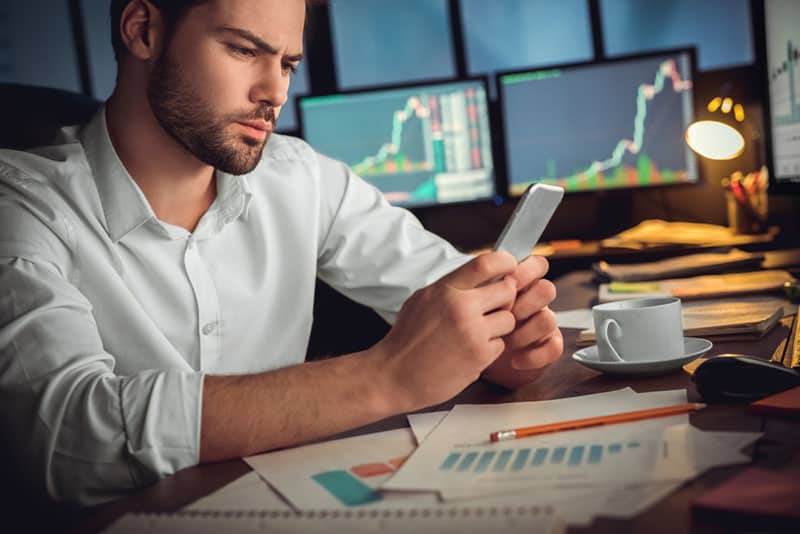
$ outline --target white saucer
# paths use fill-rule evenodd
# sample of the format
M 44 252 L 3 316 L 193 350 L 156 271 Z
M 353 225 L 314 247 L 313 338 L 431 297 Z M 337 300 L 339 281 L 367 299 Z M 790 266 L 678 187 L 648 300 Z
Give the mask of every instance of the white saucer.
M 599 371 L 612 374 L 641 375 L 651 375 L 660 374 L 679 369 L 685 364 L 699 357 L 711 349 L 713 345 L 710 341 L 700 338 L 684 337 L 684 354 L 678 357 L 662 360 L 651 361 L 621 362 L 600 361 L 597 350 L 597 346 L 595 345 L 578 350 L 571 356 L 574 360 L 589 368 Z

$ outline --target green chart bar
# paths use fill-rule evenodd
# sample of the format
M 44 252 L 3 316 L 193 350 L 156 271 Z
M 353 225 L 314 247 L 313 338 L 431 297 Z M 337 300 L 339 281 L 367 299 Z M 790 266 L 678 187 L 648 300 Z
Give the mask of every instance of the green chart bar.
M 545 448 L 538 448 L 535 452 L 531 466 L 537 466 L 542 465 L 545 461 L 549 451 L 549 449 Z M 554 453 L 555 455 L 555 450 Z
M 587 460 L 589 464 L 597 464 L 602 462 L 602 458 L 603 446 L 601 445 L 591 445 L 588 456 Z
M 608 446 L 608 452 L 612 454 L 619 453 L 620 453 L 622 449 L 622 445 L 619 443 L 613 443 Z
M 497 472 L 505 470 L 506 467 L 514 451 L 510 449 L 508 449 L 500 452 L 497 460 L 493 468 L 493 471 Z
M 452 468 L 457 462 L 462 455 L 459 453 L 450 453 L 446 458 L 442 465 L 441 464 L 440 470 L 448 470 Z
M 483 472 L 487 470 L 491 462 L 495 456 L 495 451 L 485 451 L 481 456 L 475 469 L 475 472 Z
M 519 471 L 525 467 L 528 458 L 530 454 L 530 449 L 520 449 L 517 454 L 512 465 L 512 471 Z
M 479 454 L 476 452 L 470 452 L 465 454 L 463 458 L 457 468 L 458 471 L 465 471 L 469 469 Z
M 551 463 L 556 464 L 561 463 L 564 459 L 566 452 L 566 447 L 558 447 L 553 450 L 553 454 L 551 458 Z
M 568 465 L 573 466 L 577 466 L 581 464 L 583 457 L 585 447 L 581 445 L 582 446 L 576 446 L 572 448 L 569 457 L 568 461 Z

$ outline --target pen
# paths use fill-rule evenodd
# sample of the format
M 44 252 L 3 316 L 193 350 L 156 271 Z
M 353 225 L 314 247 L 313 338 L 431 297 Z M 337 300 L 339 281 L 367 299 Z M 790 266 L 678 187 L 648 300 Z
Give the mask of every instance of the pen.
M 490 433 L 490 441 L 495 442 L 502 441 L 546 433 L 584 428 L 609 424 L 673 415 L 702 409 L 707 405 L 702 403 L 688 403 L 652 409 L 647 409 L 595 417 L 532 426 L 498 431 Z

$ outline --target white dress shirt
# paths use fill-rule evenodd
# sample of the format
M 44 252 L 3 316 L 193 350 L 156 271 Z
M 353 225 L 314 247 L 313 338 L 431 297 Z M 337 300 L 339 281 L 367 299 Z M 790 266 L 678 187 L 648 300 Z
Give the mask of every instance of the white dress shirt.
M 198 462 L 203 374 L 255 373 L 303 362 L 310 332 L 316 275 L 355 301 L 367 304 L 391 322 L 408 295 L 462 264 L 468 258 L 428 231 L 407 211 L 388 205 L 380 193 L 337 162 L 316 153 L 301 140 L 272 134 L 257 169 L 240 177 L 217 172 L 217 197 L 193 233 L 158 220 L 144 196 L 116 156 L 102 110 L 84 128 L 64 128 L 57 145 L 26 152 L 0 150 L 0 430 L 31 480 L 57 499 L 89 504 L 106 500 Z

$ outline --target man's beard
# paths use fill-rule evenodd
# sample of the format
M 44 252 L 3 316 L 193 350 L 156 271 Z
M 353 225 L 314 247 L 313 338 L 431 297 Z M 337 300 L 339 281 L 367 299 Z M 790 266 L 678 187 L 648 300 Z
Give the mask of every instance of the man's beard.
M 259 162 L 271 130 L 266 131 L 266 137 L 260 140 L 244 135 L 226 134 L 226 128 L 236 121 L 265 120 L 272 129 L 275 124 L 274 107 L 264 106 L 251 112 L 243 112 L 226 116 L 219 116 L 214 113 L 213 108 L 200 97 L 188 79 L 182 75 L 178 62 L 172 60 L 167 49 L 158 61 L 152 73 L 147 89 L 149 102 L 155 117 L 163 129 L 176 141 L 199 160 L 229 174 L 238 175 L 249 173 Z

